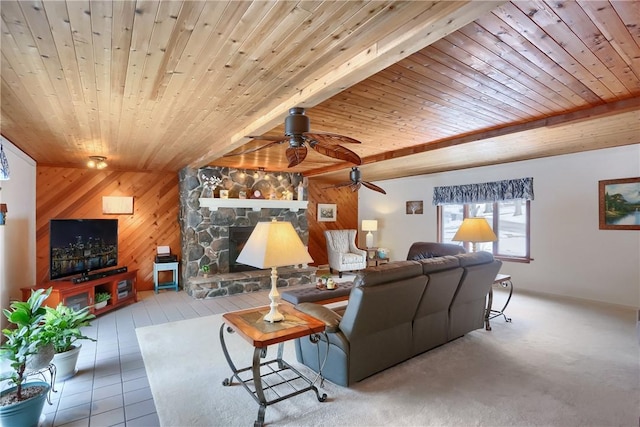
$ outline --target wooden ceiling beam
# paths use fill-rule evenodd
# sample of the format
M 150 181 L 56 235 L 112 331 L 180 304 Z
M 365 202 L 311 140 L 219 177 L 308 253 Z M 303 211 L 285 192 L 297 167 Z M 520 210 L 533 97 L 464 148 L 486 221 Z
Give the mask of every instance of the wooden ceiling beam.
M 397 29 L 371 46 L 359 52 L 341 66 L 318 78 L 292 96 L 285 99 L 274 106 L 265 107 L 261 114 L 255 114 L 259 118 L 241 129 L 229 130 L 225 136 L 229 138 L 227 144 L 218 144 L 205 154 L 201 156 L 188 166 L 198 168 L 247 142 L 246 135 L 257 135 L 265 133 L 282 123 L 290 108 L 295 106 L 308 108 L 314 106 L 327 99 L 455 31 L 494 9 L 506 1 L 485 1 L 479 2 L 471 1 L 455 2 L 443 1 L 433 3 L 431 7 L 418 16 L 411 16 L 406 25 Z
M 546 118 L 504 127 L 482 131 L 459 137 L 447 138 L 436 141 L 384 153 L 363 158 L 363 165 L 370 164 L 450 147 L 519 133 L 547 127 L 551 128 L 578 123 L 585 120 L 591 120 L 617 114 L 640 110 L 640 97 L 634 97 L 623 100 Z M 309 177 L 323 175 L 344 169 L 346 164 L 342 163 L 305 172 L 304 175 Z

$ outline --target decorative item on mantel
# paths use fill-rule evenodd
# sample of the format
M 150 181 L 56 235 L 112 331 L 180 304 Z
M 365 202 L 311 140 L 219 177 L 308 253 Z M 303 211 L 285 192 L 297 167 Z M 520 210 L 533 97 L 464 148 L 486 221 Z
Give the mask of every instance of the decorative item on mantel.
M 203 184 L 203 188 L 202 192 L 201 197 L 206 198 L 215 198 L 215 189 L 222 183 L 222 179 L 213 175 L 209 176 L 202 173 L 201 177 Z

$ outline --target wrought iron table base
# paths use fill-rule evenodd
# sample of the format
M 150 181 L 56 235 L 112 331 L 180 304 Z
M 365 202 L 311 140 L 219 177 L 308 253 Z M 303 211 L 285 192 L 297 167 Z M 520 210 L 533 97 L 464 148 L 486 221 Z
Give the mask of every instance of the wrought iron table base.
M 488 295 L 488 301 L 486 313 L 485 318 L 486 327 L 484 328 L 488 331 L 491 331 L 490 320 L 502 315 L 507 323 L 512 321 L 512 319 L 506 316 L 504 312 L 508 305 L 512 296 L 513 290 L 513 285 L 510 276 L 507 276 L 503 279 L 499 279 L 493 284 L 497 284 L 504 288 L 509 288 L 509 293 L 505 303 L 504 303 L 503 307 L 499 310 L 492 309 L 493 297 L 493 289 L 491 288 Z
M 324 402 L 327 397 L 326 393 L 321 394 L 312 381 L 282 359 L 284 342 L 278 343 L 277 358 L 268 361 L 260 362 L 260 360 L 265 358 L 267 353 L 267 347 L 254 347 L 252 366 L 237 369 L 228 352 L 224 338 L 225 328 L 228 333 L 234 333 L 234 330 L 223 323 L 220 329 L 220 340 L 223 352 L 232 373 L 231 377 L 223 379 L 222 386 L 232 386 L 234 377 L 259 404 L 258 415 L 253 427 L 263 427 L 266 407 L 281 401 L 308 391 L 314 391 L 319 402 Z M 281 395 L 275 389 L 283 385 L 287 385 L 294 391 Z M 276 395 L 276 399 L 266 400 L 265 391 L 270 391 Z M 306 384 L 305 388 L 293 383 L 297 380 L 303 380 Z M 286 370 L 294 373 L 294 377 L 286 377 L 282 374 Z M 252 376 L 247 378 L 242 378 L 240 374 L 251 371 Z M 319 338 L 316 334 L 311 334 L 310 339 L 316 343 Z M 270 372 L 261 373 L 262 367 L 267 367 Z M 273 383 L 269 384 L 264 380 L 274 378 Z M 254 389 L 248 385 L 253 381 Z

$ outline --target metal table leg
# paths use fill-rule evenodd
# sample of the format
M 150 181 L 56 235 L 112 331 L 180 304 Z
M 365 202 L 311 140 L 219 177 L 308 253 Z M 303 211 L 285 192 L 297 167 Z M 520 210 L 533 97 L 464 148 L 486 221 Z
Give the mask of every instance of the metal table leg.
M 234 333 L 234 330 L 223 323 L 219 331 L 221 346 L 225 357 L 232 371 L 232 375 L 222 381 L 222 386 L 230 386 L 235 379 L 245 388 L 259 405 L 257 418 L 253 427 L 259 427 L 263 426 L 267 406 L 308 391 L 314 391 L 318 400 L 323 403 L 327 397 L 325 393 L 321 395 L 314 383 L 304 376 L 296 369 L 283 360 L 283 343 L 278 343 L 277 359 L 261 362 L 267 355 L 267 348 L 254 347 L 252 365 L 238 370 L 229 354 L 224 337 L 225 328 L 228 333 Z M 295 378 L 285 378 L 280 372 L 289 370 L 295 373 Z M 300 378 L 306 382 L 306 387 L 299 388 L 293 383 Z M 281 394 L 278 387 L 284 385 L 288 386 L 289 393 Z M 265 394 L 266 389 L 277 397 L 269 401 Z M 264 380 L 270 376 L 275 377 L 269 385 Z M 240 374 L 247 373 L 251 372 L 251 377 L 243 378 Z M 264 374 L 260 370 L 265 367 L 267 368 Z M 249 384 L 253 384 L 253 390 Z
M 498 282 L 500 283 L 498 284 L 504 288 L 509 288 L 509 293 L 505 303 L 503 307 L 499 310 L 492 310 L 490 303 L 488 307 L 488 311 L 489 319 L 492 319 L 499 316 L 503 316 L 506 322 L 510 322 L 513 320 L 506 316 L 504 312 L 508 305 L 512 296 L 513 288 L 512 280 L 509 279 Z M 490 295 L 490 300 L 491 302 L 493 292 L 491 290 Z

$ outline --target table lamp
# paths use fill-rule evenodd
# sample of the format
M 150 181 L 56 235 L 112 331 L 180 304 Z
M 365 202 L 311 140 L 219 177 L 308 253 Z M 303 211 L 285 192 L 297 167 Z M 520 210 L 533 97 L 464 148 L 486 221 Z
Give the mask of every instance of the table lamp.
M 482 217 L 472 217 L 463 219 L 463 222 L 452 239 L 453 241 L 472 242 L 472 252 L 477 252 L 477 243 L 484 242 L 492 242 L 498 240 L 495 234 L 489 225 L 486 219 Z
M 311 263 L 313 261 L 306 248 L 290 222 L 272 220 L 271 222 L 259 222 L 254 229 L 238 257 L 237 262 L 259 268 L 271 268 L 271 289 L 269 296 L 271 301 L 269 314 L 265 315 L 264 320 L 271 323 L 280 321 L 285 318 L 277 309 L 280 298 L 277 288 L 277 282 L 278 276 L 277 267 Z
M 366 235 L 366 244 L 367 248 L 371 248 L 374 247 L 373 236 L 372 231 L 377 231 L 377 227 L 378 223 L 377 220 L 362 220 L 362 230 L 368 232 Z

